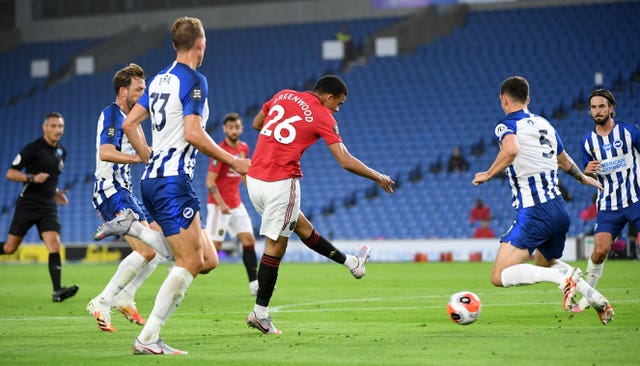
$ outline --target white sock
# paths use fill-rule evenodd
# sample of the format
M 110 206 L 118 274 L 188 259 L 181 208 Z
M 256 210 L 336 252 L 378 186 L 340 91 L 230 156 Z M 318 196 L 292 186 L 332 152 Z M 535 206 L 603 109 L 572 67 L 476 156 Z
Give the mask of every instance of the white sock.
M 129 284 L 136 275 L 147 262 L 141 255 L 134 251 L 122 260 L 119 265 L 117 270 L 99 296 L 102 298 L 105 305 L 110 307 L 116 294 L 120 292 L 123 288 Z
M 256 304 L 255 303 L 253 311 L 255 312 L 257 318 L 260 319 L 264 319 L 268 317 L 268 307 L 263 306 Z
M 345 261 L 343 264 L 344 266 L 350 270 L 354 268 L 358 265 L 358 259 L 356 256 L 347 254 L 346 257 Z
M 503 287 L 530 285 L 541 282 L 550 282 L 560 284 L 564 276 L 556 269 L 537 266 L 525 263 L 521 263 L 504 269 L 501 274 L 501 281 Z
M 555 260 L 554 264 L 549 267 L 557 270 L 563 274 L 566 274 L 566 272 L 574 268 L 561 260 Z
M 131 226 L 127 234 L 139 239 L 154 249 L 168 261 L 174 261 L 173 252 L 165 236 L 160 232 L 153 230 L 137 221 L 134 221 Z
M 135 298 L 135 294 L 144 281 L 150 276 L 157 267 L 159 263 L 163 260 L 160 255 L 156 255 L 152 260 L 146 263 L 129 283 L 122 291 L 129 295 L 131 299 Z
M 595 288 L 599 280 L 602 275 L 603 270 L 604 262 L 599 264 L 594 264 L 589 257 L 587 268 L 587 272 L 584 276 L 585 281 L 592 287 Z
M 138 340 L 144 344 L 148 344 L 157 340 L 159 337 L 160 330 L 165 323 L 183 299 L 186 292 L 193 280 L 193 276 L 185 268 L 174 266 L 161 286 L 156 297 L 153 309 L 150 315 L 147 319 L 146 323 L 139 336 Z
M 592 287 L 582 278 L 576 282 L 576 290 L 584 296 L 579 304 L 583 309 L 587 307 L 585 305 L 583 308 L 583 299 L 587 301 L 589 305 L 599 308 L 603 305 L 605 301 L 607 301 L 605 297 Z

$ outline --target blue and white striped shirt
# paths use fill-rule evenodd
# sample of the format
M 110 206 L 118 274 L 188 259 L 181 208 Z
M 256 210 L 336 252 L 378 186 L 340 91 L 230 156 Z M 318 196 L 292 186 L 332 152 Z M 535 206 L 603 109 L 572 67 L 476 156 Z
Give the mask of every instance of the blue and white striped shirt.
M 529 207 L 540 204 L 561 196 L 558 186 L 558 171 L 557 156 L 564 151 L 564 144 L 551 124 L 544 118 L 530 113 L 526 110 L 520 110 L 509 114 L 496 123 L 494 133 L 501 144 L 504 137 L 510 134 L 515 134 L 520 148 L 513 163 L 506 170 L 512 193 L 512 206 L 517 209 Z
M 181 63 L 175 62 L 154 77 L 148 85 L 147 89 L 138 102 L 149 111 L 152 124 L 152 154 L 141 179 L 157 178 L 182 175 L 186 175 L 192 178 L 196 159 L 197 149 L 184 139 L 184 117 L 193 114 L 202 116 L 201 126 L 204 130 L 209 115 L 208 98 L 208 86 L 207 79 L 200 73 Z
M 129 142 L 122 130 L 122 125 L 126 115 L 115 102 L 102 111 L 98 119 L 96 138 L 96 168 L 94 174 L 94 179 L 93 196 L 92 201 L 95 209 L 105 200 L 113 195 L 119 190 L 123 189 L 131 191 L 131 187 L 130 164 L 121 164 L 104 161 L 100 159 L 100 146 L 106 144 L 111 144 L 115 146 L 118 151 L 129 154 L 135 154 L 135 151 Z
M 626 207 L 633 203 L 637 202 L 640 191 L 639 177 L 640 173 L 640 133 L 636 124 L 623 122 L 617 122 L 608 136 L 601 136 L 596 133 L 595 129 L 584 135 L 582 139 L 583 161 L 583 169 L 591 160 L 600 161 L 600 169 L 596 173 L 596 177 L 605 189 L 599 194 L 597 204 L 599 211 L 615 211 Z

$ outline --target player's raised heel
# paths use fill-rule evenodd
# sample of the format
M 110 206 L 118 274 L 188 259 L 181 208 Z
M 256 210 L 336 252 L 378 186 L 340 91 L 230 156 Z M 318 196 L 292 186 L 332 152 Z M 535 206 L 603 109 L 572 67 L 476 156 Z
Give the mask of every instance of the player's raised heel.
M 600 309 L 601 310 L 596 309 L 597 313 L 602 324 L 606 326 L 608 323 L 612 321 L 615 314 L 615 313 L 611 305 L 607 302 L 606 302 L 604 307 Z
M 94 240 L 98 241 L 112 235 L 121 236 L 127 234 L 133 222 L 137 220 L 135 213 L 130 209 L 125 209 L 118 214 L 113 220 L 106 222 L 99 226 L 94 235 Z
M 560 288 L 563 292 L 563 309 L 566 311 L 571 311 L 572 307 L 573 301 L 576 295 L 576 283 L 580 278 L 582 274 L 581 270 L 578 268 L 573 268 L 567 272 Z
M 104 304 L 100 298 L 96 297 L 88 303 L 86 308 L 96 321 L 98 328 L 103 331 L 108 332 L 115 332 L 116 328 L 111 324 L 110 317 L 110 309 Z
M 368 261 L 370 254 L 370 250 L 369 246 L 365 245 L 360 248 L 360 249 L 356 257 L 358 260 L 358 264 L 353 268 L 351 270 L 352 275 L 357 279 L 360 279 L 366 275 L 366 270 L 365 265 Z

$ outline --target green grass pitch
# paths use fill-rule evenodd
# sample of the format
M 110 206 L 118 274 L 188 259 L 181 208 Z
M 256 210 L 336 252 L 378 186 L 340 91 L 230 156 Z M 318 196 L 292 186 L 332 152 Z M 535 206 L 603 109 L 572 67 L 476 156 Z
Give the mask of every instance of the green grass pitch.
M 117 312 L 112 314 L 112 321 L 118 332 L 102 334 L 85 309 L 87 302 L 101 290 L 116 269 L 116 264 L 66 264 L 62 270 L 65 284 L 79 283 L 80 290 L 77 296 L 62 303 L 51 303 L 50 282 L 46 265 L 2 265 L 0 269 L 0 342 L 1 348 L 0 365 L 253 365 L 552 365 L 640 365 L 640 262 L 627 260 L 611 260 L 606 263 L 604 275 L 598 287 L 610 299 L 617 315 L 608 326 L 601 325 L 594 310 L 573 315 L 561 309 L 562 294 L 554 284 L 544 284 L 506 289 L 493 287 L 489 281 L 490 263 L 375 263 L 375 251 L 366 278 L 356 281 L 343 266 L 330 263 L 283 263 L 280 268 L 279 281 L 271 303 L 274 322 L 282 331 L 282 335 L 264 335 L 245 325 L 245 317 L 253 306 L 243 266 L 238 263 L 223 263 L 209 275 L 197 277 L 182 303 L 162 330 L 161 335 L 170 346 L 190 352 L 185 356 L 133 356 L 130 348 L 141 327 L 128 322 Z M 471 290 L 482 299 L 482 313 L 476 322 L 467 326 L 456 325 L 447 317 L 446 306 L 450 294 L 462 290 Z M 137 293 L 136 298 L 140 312 L 145 317 L 149 314 L 157 290 L 168 270 L 162 264 Z M 581 268 L 585 268 L 585 262 L 576 262 Z

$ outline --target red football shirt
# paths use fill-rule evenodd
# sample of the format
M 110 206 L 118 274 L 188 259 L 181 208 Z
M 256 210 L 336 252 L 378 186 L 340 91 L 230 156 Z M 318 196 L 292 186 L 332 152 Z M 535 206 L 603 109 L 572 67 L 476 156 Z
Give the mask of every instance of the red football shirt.
M 495 234 L 493 230 L 491 228 L 487 227 L 478 227 L 475 231 L 473 235 L 474 238 L 495 238 Z
M 226 204 L 231 208 L 237 208 L 241 203 L 241 199 L 239 189 L 241 179 L 241 175 L 234 170 L 227 164 L 221 162 L 211 158 L 208 171 L 217 173 L 216 184 L 218 190 Z M 239 158 L 247 158 L 249 155 L 249 148 L 247 144 L 241 141 L 238 141 L 238 147 L 233 147 L 227 144 L 225 139 L 218 144 L 222 149 Z M 209 191 L 208 196 L 208 203 L 217 204 Z
M 262 129 L 259 135 L 248 173 L 251 177 L 266 181 L 274 181 L 303 176 L 300 165 L 300 160 L 305 150 L 321 137 L 327 145 L 343 141 L 339 135 L 337 123 L 330 110 L 322 105 L 318 97 L 310 92 L 300 92 L 292 90 L 282 90 L 276 94 L 261 107 L 266 116 Z

